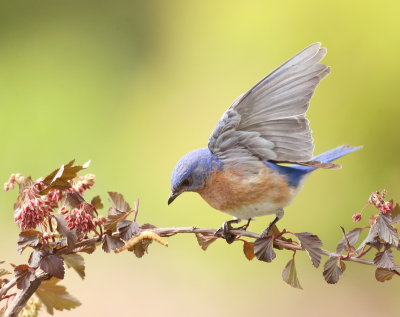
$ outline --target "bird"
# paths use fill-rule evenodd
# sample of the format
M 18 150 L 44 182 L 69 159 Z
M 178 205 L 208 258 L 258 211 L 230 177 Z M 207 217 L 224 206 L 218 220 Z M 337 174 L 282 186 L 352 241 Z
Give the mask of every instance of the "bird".
M 321 47 L 321 43 L 314 43 L 301 51 L 261 80 L 248 91 L 238 97 L 222 116 L 208 139 L 208 146 L 188 153 L 179 160 L 173 170 L 171 178 L 171 193 L 168 200 L 168 206 L 180 195 L 185 192 L 197 192 L 211 207 L 234 217 L 224 223 L 219 232 L 228 243 L 235 241 L 236 236 L 230 233 L 233 223 L 248 220 L 246 228 L 253 218 L 275 214 L 275 218 L 263 232 L 263 236 L 268 235 L 271 229 L 284 215 L 284 208 L 290 204 L 298 193 L 310 173 L 319 168 L 330 169 L 340 168 L 340 165 L 331 163 L 337 159 L 361 148 L 347 145 L 342 145 L 313 157 L 314 144 L 306 113 L 309 107 L 311 97 L 320 81 L 330 73 L 330 67 L 320 63 L 328 51 Z

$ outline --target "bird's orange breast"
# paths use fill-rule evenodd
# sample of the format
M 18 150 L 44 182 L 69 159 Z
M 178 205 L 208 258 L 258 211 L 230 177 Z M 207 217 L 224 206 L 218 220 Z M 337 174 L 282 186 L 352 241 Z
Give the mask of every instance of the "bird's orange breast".
M 210 204 L 214 208 L 223 211 L 228 212 L 232 210 L 242 209 L 246 205 L 252 205 L 261 204 L 267 200 L 278 206 L 283 206 L 288 204 L 292 197 L 290 189 L 284 177 L 265 167 L 256 174 L 250 174 L 233 170 L 223 170 L 225 171 L 216 170 L 211 174 L 204 187 L 198 191 L 202 198 Z

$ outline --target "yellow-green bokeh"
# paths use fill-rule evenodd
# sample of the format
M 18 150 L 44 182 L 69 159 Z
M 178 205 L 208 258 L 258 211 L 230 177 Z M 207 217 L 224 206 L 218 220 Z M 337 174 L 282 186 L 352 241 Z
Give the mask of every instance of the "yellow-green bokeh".
M 399 17 L 400 5 L 395 1 L 159 1 L 1 1 L 0 5 L 0 126 L 2 153 L 0 179 L 3 183 L 12 172 L 19 172 L 37 178 L 73 158 L 82 163 L 91 158 L 90 172 L 97 174 L 97 184 L 89 195 L 99 194 L 105 199 L 107 191 L 120 191 L 132 202 L 140 196 L 140 221 L 163 226 L 196 226 L 217 227 L 228 217 L 211 208 L 195 194 L 186 194 L 167 207 L 170 173 L 176 161 L 189 150 L 205 146 L 209 135 L 220 116 L 236 97 L 278 65 L 309 44 L 320 40 L 328 49 L 326 63 L 332 66 L 332 74 L 321 84 L 312 100 L 309 115 L 318 153 L 341 144 L 365 145 L 364 149 L 341 160 L 344 168 L 338 171 L 317 171 L 307 182 L 305 188 L 290 207 L 280 225 L 293 231 L 310 231 L 320 236 L 326 248 L 333 250 L 341 235 L 339 225 L 352 228 L 351 215 L 361 209 L 371 191 L 387 188 L 393 198 L 400 200 L 398 159 L 400 152 L 398 135 L 400 66 Z M 238 316 L 243 314 L 257 316 L 337 316 L 339 311 L 357 316 L 394 316 L 398 312 L 396 292 L 400 284 L 398 278 L 386 284 L 375 282 L 373 268 L 349 264 L 341 282 L 334 287 L 323 282 L 321 269 L 314 270 L 305 254 L 298 254 L 297 268 L 304 291 L 292 289 L 281 281 L 281 271 L 291 255 L 280 251 L 274 263 L 248 262 L 242 254 L 240 244 L 227 245 L 220 240 L 205 253 L 198 247 L 193 236 L 171 237 L 169 249 L 151 245 L 149 255 L 139 260 L 130 254 L 106 255 L 100 250 L 87 257 L 87 278 L 83 282 L 70 270 L 63 283 L 84 303 L 79 309 L 61 314 L 65 316 L 161 315 L 168 316 Z M 15 242 L 18 229 L 12 220 L 12 206 L 16 192 L 0 194 L 1 258 L 22 264 L 27 258 L 16 253 Z M 251 226 L 253 230 L 261 231 L 269 219 L 263 218 Z

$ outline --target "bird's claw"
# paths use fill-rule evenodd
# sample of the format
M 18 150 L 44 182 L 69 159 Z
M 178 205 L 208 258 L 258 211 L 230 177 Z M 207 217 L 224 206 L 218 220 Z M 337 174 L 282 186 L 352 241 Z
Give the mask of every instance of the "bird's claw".
M 233 220 L 227 221 L 223 224 L 221 228 L 217 230 L 214 234 L 215 236 L 219 236 L 225 239 L 228 244 L 230 244 L 234 242 L 237 236 L 231 233 L 230 231 L 236 228 L 233 228 L 230 224 L 239 222 L 239 220 L 235 219 Z

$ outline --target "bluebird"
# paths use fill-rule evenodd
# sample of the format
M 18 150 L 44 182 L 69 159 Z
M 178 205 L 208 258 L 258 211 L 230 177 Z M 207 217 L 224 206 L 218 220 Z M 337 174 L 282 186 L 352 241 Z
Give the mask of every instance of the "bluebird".
M 301 188 L 307 176 L 313 171 L 319 168 L 333 169 L 341 166 L 330 162 L 361 148 L 343 145 L 313 157 L 314 146 L 308 121 L 305 116 L 311 98 L 319 82 L 330 73 L 330 68 L 320 63 L 328 50 L 320 47 L 320 42 L 309 46 L 290 59 L 260 81 L 247 92 L 239 96 L 222 116 L 208 140 L 208 147 L 195 150 L 182 157 L 175 166 L 171 179 L 172 192 L 168 200 L 168 205 L 184 192 L 197 192 L 211 207 L 233 216 L 233 220 L 226 221 L 223 226 L 223 236 L 229 244 L 235 240 L 235 236 L 229 232 L 233 223 L 237 223 L 241 220 L 248 220 L 248 224 L 253 217 L 275 214 L 275 218 L 263 233 L 267 235 L 273 225 L 283 217 L 285 207 L 290 204 Z

